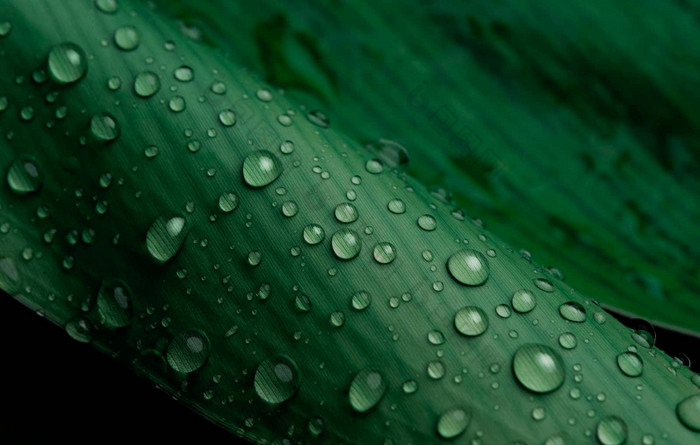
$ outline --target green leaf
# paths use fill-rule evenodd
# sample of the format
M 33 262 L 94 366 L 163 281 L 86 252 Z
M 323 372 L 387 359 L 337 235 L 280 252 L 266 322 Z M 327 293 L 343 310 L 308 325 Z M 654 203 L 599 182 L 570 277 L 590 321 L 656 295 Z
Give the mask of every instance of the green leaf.
M 6 185 L 0 192 L 0 288 L 63 327 L 75 339 L 109 353 L 196 411 L 240 436 L 259 442 L 386 443 L 433 443 L 451 439 L 503 443 L 522 441 L 579 443 L 596 437 L 603 443 L 640 442 L 644 436 L 687 444 L 697 438 L 697 375 L 654 347 L 645 331 L 631 332 L 548 270 L 530 262 L 391 162 L 403 158 L 395 144 L 378 151 L 365 149 L 354 136 L 334 129 L 325 113 L 298 104 L 217 51 L 182 36 L 174 23 L 143 3 L 121 1 L 115 12 L 108 7 L 114 2 L 62 2 L 34 0 L 4 8 L 0 55 L 6 68 L 0 75 L 3 109 L 0 115 L 0 160 Z

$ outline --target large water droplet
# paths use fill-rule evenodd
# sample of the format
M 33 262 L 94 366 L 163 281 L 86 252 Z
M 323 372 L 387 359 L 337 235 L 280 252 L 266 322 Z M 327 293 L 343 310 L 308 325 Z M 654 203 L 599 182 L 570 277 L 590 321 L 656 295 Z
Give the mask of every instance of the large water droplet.
M 128 286 L 122 281 L 103 282 L 97 297 L 97 306 L 105 325 L 117 328 L 129 325 L 131 321 L 132 313 L 131 292 Z
M 633 330 L 632 334 L 632 338 L 640 345 L 646 348 L 652 348 L 655 343 L 656 335 L 654 327 L 648 321 L 640 319 L 636 319 L 631 322 L 630 326 Z
M 227 109 L 220 112 L 218 116 L 219 120 L 222 125 L 226 127 L 230 127 L 236 124 L 237 120 L 236 114 L 232 109 Z
M 387 388 L 387 385 L 382 375 L 379 371 L 369 368 L 365 368 L 358 373 L 354 378 L 350 386 L 348 398 L 351 406 L 355 411 L 363 413 L 374 407 L 382 398 Z
M 564 365 L 560 356 L 551 348 L 547 346 L 538 344 L 526 344 L 518 349 L 514 356 L 512 366 L 514 374 L 517 380 L 522 386 L 531 391 L 538 393 L 546 393 L 551 392 L 557 389 L 563 384 L 565 376 Z
M 334 213 L 335 217 L 339 222 L 344 223 L 351 223 L 357 220 L 359 216 L 357 209 L 353 204 L 349 203 L 341 203 L 335 207 Z
M 523 313 L 527 313 L 531 311 L 535 308 L 537 304 L 536 299 L 534 293 L 526 289 L 521 289 L 514 292 L 511 299 L 511 304 L 513 308 L 516 312 Z
M 417 221 L 418 226 L 422 229 L 426 231 L 433 231 L 436 229 L 437 223 L 434 217 L 426 214 L 419 217 Z
M 439 436 L 444 439 L 453 439 L 464 433 L 469 425 L 472 417 L 470 412 L 460 408 L 456 408 L 447 411 L 441 414 L 438 420 L 436 429 Z
M 117 29 L 114 34 L 114 41 L 116 46 L 120 49 L 124 51 L 130 51 L 134 50 L 139 47 L 140 41 L 140 37 L 138 31 L 132 26 L 124 26 Z
M 367 145 L 367 148 L 378 158 L 390 167 L 394 168 L 409 164 L 409 159 L 408 150 L 397 142 L 386 139 L 381 139 L 376 142 Z
M 586 319 L 586 311 L 584 307 L 579 303 L 570 301 L 563 304 L 559 307 L 559 311 L 561 316 L 565 319 L 569 321 L 577 323 L 583 323 Z
M 259 397 L 266 402 L 272 404 L 279 404 L 288 400 L 297 392 L 300 386 L 300 379 L 298 369 L 296 365 L 290 358 L 283 355 L 277 355 L 261 362 L 256 371 L 254 379 L 254 384 L 255 390 Z
M 152 96 L 157 93 L 160 89 L 160 80 L 159 76 L 155 73 L 150 71 L 144 71 L 137 75 L 134 81 L 134 90 L 137 95 L 141 97 L 146 98 Z
M 93 115 L 90 122 L 90 135 L 97 141 L 103 143 L 107 143 L 115 141 L 120 135 L 120 127 L 115 117 L 108 113 L 104 112 Z
M 365 309 L 370 306 L 371 302 L 371 297 L 369 293 L 365 291 L 359 291 L 352 295 L 351 302 L 352 308 L 358 311 L 361 311 Z
M 596 436 L 601 445 L 620 445 L 625 443 L 627 439 L 627 425 L 622 419 L 616 416 L 609 416 L 602 419 L 597 426 L 596 431 Z
M 700 394 L 694 394 L 682 400 L 676 407 L 676 414 L 681 423 L 691 430 L 700 432 Z
M 8 170 L 6 177 L 7 183 L 11 190 L 16 193 L 22 195 L 38 191 L 41 187 L 43 182 L 43 174 L 34 160 L 26 156 L 22 156 L 13 161 Z
M 224 213 L 230 213 L 237 209 L 239 202 L 238 196 L 232 192 L 226 192 L 221 194 L 219 198 L 218 205 L 220 210 Z
M 175 336 L 169 343 L 166 353 L 167 362 L 174 371 L 181 373 L 190 373 L 196 371 L 202 367 L 208 359 L 209 353 L 209 341 L 205 333 L 201 331 L 193 329 L 188 329 Z
M 373 254 L 375 261 L 381 264 L 388 264 L 394 261 L 396 257 L 396 249 L 391 243 L 385 242 L 381 242 L 376 245 L 374 249 Z
M 177 216 L 170 216 L 168 217 L 159 217 L 151 226 L 148 231 L 146 238 L 146 246 L 148 251 L 152 258 L 161 263 L 165 263 L 176 255 L 181 248 L 187 235 L 186 225 L 186 221 L 183 217 Z
M 396 214 L 401 214 L 405 213 L 406 209 L 406 205 L 405 204 L 402 200 L 398 199 L 393 199 L 388 203 L 387 207 L 390 212 Z
M 488 318 L 485 312 L 480 308 L 473 306 L 468 306 L 459 310 L 454 317 L 454 324 L 456 329 L 462 334 L 466 336 L 477 336 L 483 334 L 487 329 L 489 325 Z
M 257 188 L 267 186 L 278 178 L 281 174 L 283 170 L 282 165 L 275 155 L 269 151 L 261 150 L 252 153 L 245 158 L 243 166 L 243 176 L 245 183 L 252 187 Z
M 303 238 L 306 243 L 310 245 L 316 245 L 322 242 L 325 238 L 325 232 L 321 226 L 317 224 L 308 224 L 303 230 Z
M 453 278 L 464 285 L 476 286 L 484 284 L 487 280 L 489 276 L 489 266 L 486 258 L 481 253 L 471 249 L 465 249 L 455 253 L 448 259 L 447 266 L 448 271 Z
M 362 242 L 358 234 L 354 231 L 350 229 L 341 229 L 334 233 L 331 240 L 332 249 L 337 258 L 344 260 L 349 260 L 354 258 L 361 252 Z
M 638 354 L 634 352 L 627 351 L 622 353 L 617 356 L 617 364 L 620 370 L 626 375 L 630 377 L 637 377 L 641 375 L 643 371 L 643 362 L 641 358 Z
M 87 58 L 85 53 L 81 47 L 74 43 L 66 42 L 55 46 L 51 50 L 48 57 L 48 68 L 51 78 L 58 83 L 63 84 L 69 84 L 79 81 L 87 73 Z

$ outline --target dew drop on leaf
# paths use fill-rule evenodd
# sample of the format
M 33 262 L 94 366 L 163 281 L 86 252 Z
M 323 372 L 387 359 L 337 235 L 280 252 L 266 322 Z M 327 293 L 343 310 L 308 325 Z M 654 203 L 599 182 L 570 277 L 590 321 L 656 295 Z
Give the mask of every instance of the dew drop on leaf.
M 118 8 L 118 0 L 96 0 L 95 3 L 96 7 L 102 12 L 108 14 L 113 14 L 117 12 Z
M 295 395 L 300 386 L 300 379 L 298 367 L 289 357 L 282 355 L 277 355 L 262 361 L 255 372 L 254 383 L 255 393 L 264 401 L 271 404 L 279 404 L 285 402 Z
M 636 352 L 627 351 L 622 353 L 617 356 L 617 364 L 619 369 L 626 375 L 630 377 L 637 377 L 641 375 L 643 371 L 643 362 L 641 358 Z
M 691 430 L 693 431 L 700 432 L 700 394 L 695 394 L 686 398 L 679 402 L 676 408 L 676 414 L 681 423 Z
M 191 82 L 194 78 L 194 72 L 192 68 L 188 66 L 184 65 L 175 69 L 174 74 L 175 79 L 181 82 Z
M 380 372 L 374 369 L 366 368 L 359 372 L 353 379 L 350 386 L 348 397 L 349 403 L 354 410 L 361 413 L 365 412 L 377 405 L 382 398 L 387 388 L 387 384 L 384 378 Z
M 132 26 L 124 26 L 115 30 L 114 35 L 114 40 L 116 47 L 124 51 L 131 51 L 137 49 L 140 43 L 140 36 L 137 30 Z
M 468 427 L 471 421 L 471 414 L 470 412 L 460 408 L 455 408 L 442 413 L 438 419 L 436 429 L 439 436 L 444 439 L 453 439 L 464 433 Z
M 537 304 L 536 299 L 534 293 L 526 289 L 521 289 L 514 292 L 511 298 L 511 304 L 514 310 L 519 313 L 527 313 L 531 311 L 535 308 Z
M 37 163 L 31 157 L 23 156 L 14 160 L 11 164 L 7 172 L 6 178 L 9 188 L 15 193 L 22 195 L 32 193 L 37 191 L 41 188 L 43 181 L 43 175 Z
M 228 127 L 234 126 L 237 120 L 236 115 L 234 111 L 230 109 L 227 109 L 220 112 L 218 116 L 220 122 L 223 126 Z
M 426 231 L 434 231 L 437 225 L 436 221 L 434 217 L 426 214 L 419 217 L 417 221 L 418 226 L 422 229 Z
M 447 266 L 448 271 L 455 280 L 462 284 L 472 286 L 476 286 L 484 284 L 487 280 L 489 276 L 489 266 L 486 258 L 481 253 L 471 249 L 465 249 L 455 253 L 448 259 Z
M 160 89 L 160 85 L 161 85 L 159 76 L 155 73 L 151 71 L 145 71 L 140 73 L 135 77 L 134 84 L 134 90 L 137 95 L 144 98 L 150 97 L 157 93 Z
M 166 353 L 167 362 L 174 371 L 185 374 L 194 372 L 200 369 L 205 363 L 209 356 L 209 341 L 205 333 L 199 330 L 193 329 L 189 329 L 179 333 L 173 338 L 168 345 Z
M 108 113 L 103 112 L 94 115 L 91 119 L 90 124 L 90 134 L 97 142 L 107 143 L 115 141 L 120 135 L 120 127 L 115 117 Z
M 388 264 L 394 261 L 396 257 L 396 249 L 391 243 L 385 242 L 381 242 L 376 245 L 374 249 L 373 254 L 375 261 L 381 264 Z
M 468 306 L 461 309 L 455 314 L 454 321 L 454 325 L 458 332 L 466 336 L 472 337 L 481 335 L 488 329 L 489 323 L 486 313 L 480 308 L 473 306 Z
M 305 226 L 303 230 L 303 238 L 305 242 L 309 245 L 316 245 L 322 242 L 325 238 L 325 232 L 321 226 L 317 224 L 310 224 Z
M 577 338 L 573 333 L 569 332 L 565 332 L 560 335 L 558 340 L 561 347 L 568 350 L 573 349 L 577 346 Z
M 314 110 L 307 113 L 307 119 L 313 124 L 321 128 L 328 128 L 330 123 L 329 118 L 323 113 L 317 110 Z
M 173 258 L 180 250 L 187 235 L 186 225 L 186 221 L 183 217 L 177 216 L 171 216 L 157 218 L 149 229 L 146 236 L 146 247 L 151 257 L 160 263 L 164 263 Z
M 583 323 L 586 319 L 586 311 L 584 307 L 580 304 L 576 302 L 569 301 L 561 305 L 559 308 L 560 315 L 565 319 L 569 321 L 577 323 Z
M 365 291 L 358 291 L 352 295 L 351 300 L 351 304 L 352 308 L 358 311 L 364 310 L 371 305 L 371 297 L 369 293 Z
M 354 231 L 350 229 L 341 229 L 334 233 L 331 240 L 332 249 L 337 258 L 344 260 L 349 260 L 355 258 L 361 252 L 362 242 L 358 234 Z
M 282 173 L 283 169 L 282 165 L 275 155 L 269 151 L 261 150 L 249 154 L 244 161 L 243 168 L 243 178 L 246 184 L 252 187 L 258 188 L 266 186 L 276 180 Z
M 48 66 L 49 74 L 53 80 L 60 84 L 70 84 L 78 81 L 85 76 L 88 67 L 86 54 L 82 48 L 74 43 L 66 42 L 55 46 L 51 49 L 48 58 Z
M 537 278 L 533 280 L 533 281 L 536 286 L 536 287 L 545 292 L 551 293 L 554 292 L 554 285 L 548 280 L 544 278 Z
M 558 353 L 551 348 L 547 346 L 539 344 L 527 344 L 520 347 L 516 352 L 513 358 L 512 368 L 516 379 L 521 385 L 527 389 L 536 393 L 546 393 L 551 392 L 557 389 L 563 384 L 565 376 L 564 364 Z
M 132 308 L 131 291 L 125 282 L 118 281 L 103 282 L 97 297 L 97 307 L 105 325 L 109 327 L 117 328 L 126 326 L 130 324 L 132 315 Z
M 627 440 L 627 425 L 622 419 L 616 416 L 607 416 L 599 422 L 596 428 L 596 436 L 600 444 L 605 445 L 619 445 L 624 444 Z

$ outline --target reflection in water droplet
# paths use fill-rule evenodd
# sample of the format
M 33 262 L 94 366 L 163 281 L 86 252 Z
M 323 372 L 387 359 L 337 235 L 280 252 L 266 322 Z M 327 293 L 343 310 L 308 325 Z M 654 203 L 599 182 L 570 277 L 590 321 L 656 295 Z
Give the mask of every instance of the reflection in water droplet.
M 481 253 L 471 249 L 465 249 L 455 253 L 448 259 L 447 266 L 448 271 L 453 278 L 463 285 L 476 286 L 484 284 L 487 280 L 489 276 L 489 266 L 486 258 Z
M 183 97 L 178 95 L 173 97 L 169 100 L 168 105 L 169 109 L 174 112 L 182 112 L 186 108 L 186 104 L 184 99 Z
M 193 329 L 188 329 L 175 336 L 170 342 L 167 348 L 166 354 L 167 362 L 174 371 L 181 373 L 190 373 L 199 370 L 205 363 L 209 356 L 209 340 L 204 332 Z
M 243 168 L 243 176 L 245 183 L 252 187 L 258 188 L 266 186 L 273 182 L 282 174 L 283 168 L 281 163 L 273 153 L 265 150 L 261 150 L 249 154 L 244 161 Z
M 288 357 L 281 355 L 277 355 L 261 362 L 256 371 L 254 379 L 254 385 L 257 395 L 264 401 L 271 404 L 279 404 L 288 400 L 297 392 L 300 386 L 300 378 L 298 368 L 294 362 Z
M 383 172 L 383 165 L 381 161 L 377 159 L 371 159 L 366 162 L 365 167 L 366 171 L 367 171 L 372 174 L 379 174 Z
M 415 393 L 418 389 L 418 383 L 414 380 L 408 380 L 402 384 L 402 391 L 406 394 L 411 394 Z
M 454 320 L 455 328 L 462 334 L 466 336 L 478 336 L 484 333 L 487 329 L 489 325 L 488 318 L 485 312 L 480 308 L 473 306 L 468 306 L 459 310 L 456 314 Z
M 548 346 L 537 344 L 526 344 L 518 349 L 515 354 L 513 360 L 513 371 L 517 380 L 522 386 L 531 391 L 538 393 L 546 393 L 551 392 L 557 389 L 563 384 L 565 376 L 564 365 L 561 358 L 558 353 Z
M 65 329 L 68 335 L 75 340 L 82 343 L 89 343 L 92 339 L 92 328 L 88 321 L 83 318 L 79 317 L 68 321 L 65 326 Z
M 355 259 L 361 250 L 362 242 L 358 234 L 354 231 L 350 229 L 341 229 L 333 234 L 331 241 L 333 251 L 337 258 L 344 260 Z
M 102 12 L 108 14 L 113 14 L 117 12 L 118 8 L 118 4 L 117 0 L 96 0 L 95 3 L 98 9 Z
M 337 327 L 342 327 L 345 323 L 345 314 L 341 311 L 335 311 L 331 313 L 330 318 L 330 322 L 332 326 Z
M 447 411 L 441 414 L 438 420 L 436 429 L 439 436 L 444 439 L 452 439 L 457 437 L 465 432 L 471 421 L 471 413 L 460 408 L 456 408 Z
M 570 301 L 563 304 L 559 307 L 559 311 L 561 316 L 565 319 L 569 321 L 577 323 L 583 323 L 586 319 L 586 311 L 584 307 L 579 303 Z
M 616 416 L 609 416 L 602 419 L 598 424 L 596 430 L 596 435 L 600 444 L 605 445 L 620 445 L 625 443 L 627 439 L 627 425 L 622 419 Z
M 396 214 L 401 214 L 405 213 L 406 209 L 405 203 L 402 200 L 398 199 L 393 199 L 388 203 L 387 207 L 390 212 Z
M 73 43 L 67 42 L 54 46 L 51 50 L 48 57 L 48 70 L 50 75 L 53 80 L 60 84 L 69 84 L 79 81 L 87 73 L 87 58 L 85 53 L 81 47 Z
M 7 172 L 6 178 L 9 188 L 15 193 L 22 195 L 38 191 L 41 187 L 43 182 L 43 175 L 39 167 L 34 160 L 26 156 L 22 156 L 13 161 Z
M 363 413 L 377 405 L 383 396 L 387 388 L 387 384 L 382 375 L 379 371 L 369 368 L 365 368 L 358 373 L 353 379 L 350 386 L 348 398 L 351 406 L 355 411 Z
M 97 307 L 105 325 L 116 328 L 126 326 L 131 323 L 132 311 L 131 292 L 128 286 L 122 281 L 103 282 L 97 297 Z
M 186 224 L 186 220 L 179 216 L 173 216 L 169 217 L 160 217 L 156 219 L 149 229 L 146 236 L 146 246 L 149 253 L 153 259 L 160 263 L 165 263 L 176 255 L 180 250 L 187 235 Z

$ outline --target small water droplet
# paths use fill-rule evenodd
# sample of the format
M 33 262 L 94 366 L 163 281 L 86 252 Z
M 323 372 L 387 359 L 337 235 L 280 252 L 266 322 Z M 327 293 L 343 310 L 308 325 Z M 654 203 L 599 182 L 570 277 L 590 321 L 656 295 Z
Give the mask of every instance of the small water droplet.
M 115 141 L 120 135 L 120 127 L 115 117 L 108 113 L 102 112 L 92 116 L 90 123 L 90 135 L 97 141 L 103 143 L 109 143 Z
M 303 238 L 305 242 L 309 245 L 316 245 L 322 242 L 325 238 L 325 232 L 321 226 L 317 224 L 310 224 L 303 228 Z
M 396 249 L 391 243 L 385 242 L 381 242 L 376 245 L 374 249 L 373 254 L 375 261 L 381 264 L 388 264 L 394 261 L 396 257 Z
M 97 297 L 97 306 L 105 325 L 116 328 L 126 326 L 131 323 L 132 312 L 131 291 L 125 282 L 117 281 L 103 282 Z
M 536 298 L 533 292 L 526 289 L 521 289 L 514 292 L 511 299 L 511 304 L 514 310 L 519 313 L 527 313 L 533 310 L 536 306 Z
M 349 203 L 341 203 L 335 207 L 334 213 L 335 217 L 339 222 L 344 223 L 351 223 L 357 220 L 359 216 L 357 209 L 353 204 Z
M 444 335 L 441 331 L 437 330 L 433 330 L 429 332 L 427 337 L 429 342 L 433 345 L 441 345 L 445 343 L 445 339 Z
M 344 260 L 349 260 L 355 258 L 361 252 L 362 242 L 358 234 L 354 231 L 350 229 L 341 229 L 334 233 L 331 240 L 332 249 L 337 258 Z
M 426 231 L 435 231 L 437 223 L 434 217 L 426 214 L 419 217 L 417 221 L 418 226 L 422 229 Z
M 617 364 L 620 370 L 626 375 L 630 377 L 637 377 L 643 374 L 643 362 L 641 358 L 638 354 L 634 352 L 627 351 L 622 353 L 617 356 Z
M 160 85 L 161 85 L 159 76 L 155 73 L 150 71 L 145 71 L 140 73 L 135 77 L 134 84 L 134 90 L 137 95 L 144 98 L 150 97 L 157 93 L 160 89 Z
M 76 82 L 83 78 L 87 71 L 87 58 L 85 53 L 81 47 L 74 43 L 69 42 L 65 42 L 53 47 L 49 54 L 47 63 L 50 76 L 55 81 L 60 84 L 68 84 Z
M 366 148 L 387 165 L 393 168 L 400 167 L 409 164 L 409 159 L 408 150 L 400 144 L 398 142 L 386 139 L 381 139 L 376 142 L 367 145 Z
M 471 249 L 465 249 L 455 253 L 448 259 L 447 266 L 448 271 L 453 278 L 463 285 L 476 286 L 484 284 L 487 280 L 489 276 L 489 266 L 486 258 L 481 253 Z
M 232 192 L 225 192 L 220 195 L 218 202 L 218 206 L 220 210 L 224 213 L 230 213 L 236 210 L 239 204 L 239 200 L 237 195 Z
M 345 323 L 345 314 L 341 311 L 335 311 L 331 313 L 330 318 L 330 322 L 332 326 L 337 327 L 342 327 Z
M 258 188 L 266 186 L 273 182 L 282 174 L 283 169 L 282 165 L 274 154 L 268 151 L 262 150 L 251 153 L 247 156 L 243 165 L 243 176 L 245 183 L 252 187 Z
M 118 8 L 118 4 L 117 0 L 96 0 L 95 3 L 96 7 L 102 12 L 108 14 L 113 14 L 117 12 Z
M 194 78 L 194 72 L 192 68 L 185 65 L 183 65 L 174 70 L 174 78 L 181 82 L 191 82 Z
M 366 162 L 365 167 L 366 171 L 372 174 L 378 174 L 382 173 L 384 168 L 383 164 L 380 160 L 376 159 L 371 159 Z
M 124 51 L 131 51 L 137 49 L 140 43 L 140 36 L 137 30 L 132 26 L 124 26 L 117 29 L 114 34 L 114 40 L 116 47 Z
M 300 386 L 300 377 L 298 367 L 291 358 L 283 355 L 277 355 L 261 362 L 256 371 L 254 379 L 254 387 L 257 394 L 262 400 L 268 403 L 277 405 L 286 401 L 296 394 Z
M 256 97 L 261 101 L 265 102 L 269 102 L 273 99 L 272 94 L 269 89 L 263 88 L 264 89 L 259 89 L 256 93 Z
M 352 408 L 356 411 L 361 413 L 366 412 L 378 404 L 387 389 L 387 384 L 382 375 L 379 371 L 369 368 L 365 368 L 358 373 L 352 380 L 349 391 L 348 399 Z
M 65 329 L 68 335 L 75 340 L 82 343 L 89 343 L 92 339 L 92 327 L 86 319 L 78 317 L 80 318 L 75 318 L 68 321 L 65 326 Z
M 205 363 L 209 356 L 209 341 L 205 333 L 199 330 L 189 329 L 179 333 L 173 338 L 168 345 L 166 353 L 167 362 L 174 371 L 181 373 L 191 373 L 200 369 Z
M 565 319 L 569 321 L 577 323 L 583 323 L 586 319 L 586 311 L 584 307 L 580 304 L 576 302 L 569 301 L 561 305 L 559 308 L 560 315 Z
M 686 398 L 679 402 L 676 408 L 676 414 L 681 423 L 691 430 L 693 431 L 700 432 L 700 394 L 695 394 Z
M 548 346 L 537 344 L 527 344 L 520 347 L 515 353 L 512 366 L 515 377 L 520 384 L 527 389 L 536 393 L 546 393 L 551 392 L 557 389 L 563 384 L 565 376 L 564 364 L 558 353 Z
M 0 38 L 7 37 L 10 33 L 12 30 L 12 26 L 11 22 L 7 21 L 2 21 L 4 22 L 0 22 Z
M 442 413 L 438 419 L 436 429 L 439 436 L 444 439 L 453 439 L 464 433 L 470 424 L 472 416 L 470 412 L 460 408 L 455 408 Z
M 280 145 L 280 151 L 284 154 L 290 154 L 294 152 L 295 146 L 293 142 L 288 140 L 283 142 Z
M 564 332 L 559 337 L 559 343 L 561 347 L 568 350 L 573 349 L 577 346 L 577 339 L 573 333 L 569 332 Z
M 365 291 L 358 291 L 352 295 L 351 300 L 351 304 L 353 308 L 358 311 L 364 310 L 371 305 L 371 297 L 369 293 Z
M 41 187 L 43 183 L 43 175 L 37 163 L 31 158 L 27 156 L 21 156 L 13 161 L 7 172 L 6 178 L 9 188 L 15 193 L 22 195 L 32 193 L 38 191 Z
M 186 225 L 186 221 L 183 217 L 177 216 L 170 216 L 157 218 L 149 229 L 146 236 L 146 246 L 149 253 L 153 259 L 160 263 L 165 263 L 176 255 L 180 250 L 187 235 Z
M 509 306 L 505 304 L 501 304 L 496 307 L 496 312 L 499 317 L 504 318 L 509 318 L 511 315 L 511 311 Z
M 305 295 L 301 294 L 296 296 L 295 301 L 295 306 L 299 311 L 304 312 L 308 312 L 311 310 L 312 306 L 311 300 Z
M 554 285 L 548 280 L 544 278 L 537 278 L 533 280 L 533 281 L 536 286 L 537 287 L 541 290 L 545 292 L 551 293 L 554 292 Z
M 622 419 L 616 416 L 609 416 L 602 419 L 598 424 L 596 430 L 596 435 L 600 444 L 605 445 L 619 445 L 624 444 L 627 440 L 627 425 Z
M 226 127 L 230 127 L 236 124 L 237 118 L 235 112 L 231 109 L 227 109 L 220 112 L 218 116 L 219 120 L 222 125 Z
M 317 126 L 321 128 L 328 128 L 330 123 L 329 118 L 323 113 L 317 110 L 313 110 L 307 113 L 307 119 L 312 123 Z
M 454 317 L 454 324 L 457 331 L 466 336 L 478 336 L 484 333 L 488 329 L 489 323 L 487 315 L 482 309 L 475 306 L 468 306 L 459 310 Z
M 406 209 L 405 203 L 402 200 L 398 199 L 393 199 L 388 203 L 387 207 L 390 212 L 396 214 L 401 214 L 405 213 Z
M 418 389 L 418 383 L 414 380 L 406 380 L 402 385 L 402 391 L 406 394 L 414 394 Z

